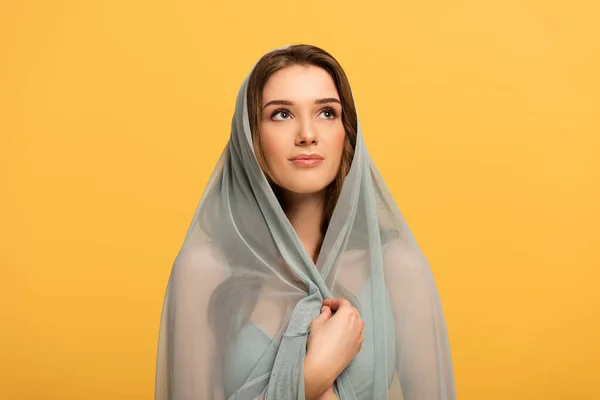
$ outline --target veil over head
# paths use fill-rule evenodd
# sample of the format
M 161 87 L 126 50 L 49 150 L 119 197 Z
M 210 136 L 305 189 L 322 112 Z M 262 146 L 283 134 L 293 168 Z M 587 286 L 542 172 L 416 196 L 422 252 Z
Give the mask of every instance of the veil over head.
M 312 260 L 285 214 L 254 153 L 247 103 L 247 88 L 251 71 L 244 80 L 238 93 L 229 140 L 214 170 L 197 207 L 181 248 L 173 264 L 165 296 L 160 327 L 156 377 L 155 399 L 235 399 L 304 400 L 304 360 L 311 321 L 319 315 L 323 300 L 332 297 L 346 298 L 358 309 L 365 324 L 363 345 L 359 353 L 334 382 L 334 391 L 340 400 L 395 399 L 422 400 L 455 399 L 455 390 L 450 351 L 443 312 L 431 269 L 366 149 L 359 122 L 354 156 L 323 241 L 317 262 Z

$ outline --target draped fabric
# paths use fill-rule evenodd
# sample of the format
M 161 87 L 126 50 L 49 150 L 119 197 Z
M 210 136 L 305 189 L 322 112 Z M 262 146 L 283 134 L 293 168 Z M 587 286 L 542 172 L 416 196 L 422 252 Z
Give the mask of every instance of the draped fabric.
M 355 154 L 328 228 L 316 264 L 310 257 L 282 209 L 254 154 L 247 107 L 248 73 L 239 90 L 229 138 L 197 207 L 181 248 L 174 261 L 168 283 L 161 318 L 157 361 L 155 399 L 239 399 L 304 400 L 304 361 L 310 322 L 319 315 L 323 300 L 332 297 L 347 298 L 359 311 L 365 325 L 361 351 L 335 381 L 334 391 L 340 400 L 395 399 L 455 399 L 454 377 L 444 316 L 431 269 L 366 149 L 359 121 Z

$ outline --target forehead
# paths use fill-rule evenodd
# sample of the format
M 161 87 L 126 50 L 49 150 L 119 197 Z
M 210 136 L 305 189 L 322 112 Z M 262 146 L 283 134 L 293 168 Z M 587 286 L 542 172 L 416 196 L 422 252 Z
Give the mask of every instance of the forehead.
M 318 98 L 339 98 L 334 82 L 330 74 L 322 68 L 314 66 L 300 66 L 296 65 L 279 70 L 268 79 L 263 90 L 263 105 L 267 102 L 273 100 L 288 100 L 294 102 L 313 101 Z

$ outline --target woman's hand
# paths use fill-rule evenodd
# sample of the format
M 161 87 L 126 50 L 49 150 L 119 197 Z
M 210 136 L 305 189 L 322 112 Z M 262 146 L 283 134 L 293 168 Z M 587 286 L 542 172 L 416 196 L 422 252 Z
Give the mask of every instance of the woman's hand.
M 332 386 L 334 381 L 360 350 L 364 337 L 363 331 L 364 325 L 357 310 L 346 299 L 328 299 L 323 302 L 322 313 L 311 322 L 304 367 L 305 371 L 305 394 L 307 399 L 319 399 L 325 394 L 329 398 L 333 393 Z
M 363 331 L 364 324 L 357 310 L 346 299 L 326 299 L 323 303 L 322 314 L 311 322 L 308 344 L 307 357 L 316 360 L 327 371 L 332 371 L 335 379 L 360 351 L 364 337 Z

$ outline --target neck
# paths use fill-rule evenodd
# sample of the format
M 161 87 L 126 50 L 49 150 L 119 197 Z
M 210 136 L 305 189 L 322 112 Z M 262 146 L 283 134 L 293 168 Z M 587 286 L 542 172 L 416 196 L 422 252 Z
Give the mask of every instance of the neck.
M 307 194 L 301 194 L 286 192 L 282 194 L 283 197 L 284 211 L 303 244 L 315 262 L 318 255 L 318 248 L 322 238 L 321 226 L 324 217 L 325 191 Z

